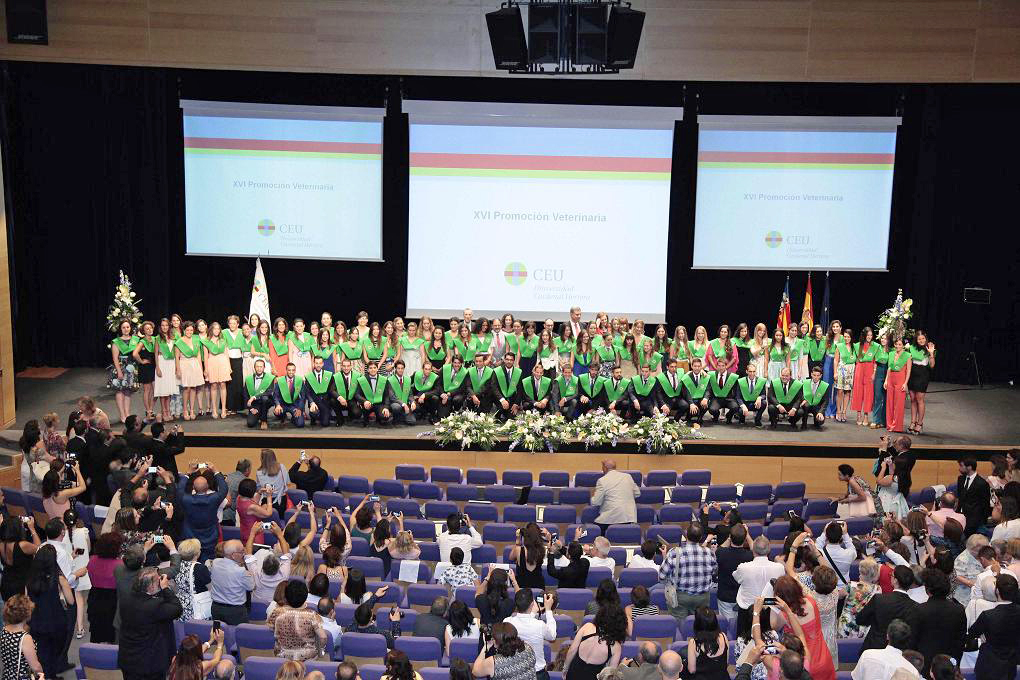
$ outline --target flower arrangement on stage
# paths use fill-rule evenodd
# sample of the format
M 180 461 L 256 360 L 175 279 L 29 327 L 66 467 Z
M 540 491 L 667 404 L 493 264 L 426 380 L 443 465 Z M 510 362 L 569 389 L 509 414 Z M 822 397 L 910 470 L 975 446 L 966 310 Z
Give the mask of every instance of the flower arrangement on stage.
M 629 428 L 627 434 L 635 439 L 639 447 L 643 448 L 647 453 L 666 454 L 679 454 L 682 450 L 682 440 L 699 439 L 705 439 L 706 435 L 702 433 L 700 429 L 693 429 L 663 414 L 658 414 L 654 416 L 641 418 L 634 426 Z
M 452 414 L 438 422 L 433 430 L 421 433 L 417 437 L 433 436 L 441 446 L 450 446 L 459 443 L 461 450 L 476 446 L 483 450 L 492 450 L 500 434 L 501 426 L 492 415 L 478 413 L 468 410 L 464 410 Z
M 513 451 L 519 447 L 531 452 L 545 450 L 552 453 L 572 437 L 572 429 L 564 417 L 560 414 L 545 415 L 532 411 L 527 411 L 506 422 L 500 429 L 500 436 L 504 437 L 510 441 L 509 450 Z
M 602 409 L 584 414 L 575 420 L 573 424 L 574 437 L 584 442 L 586 449 L 596 446 L 610 445 L 615 447 L 619 439 L 627 430 L 627 426 L 623 419 L 614 413 L 608 413 Z
M 136 295 L 128 278 L 121 269 L 119 273 L 119 282 L 116 287 L 113 301 L 109 308 L 107 316 L 108 330 L 112 332 L 119 332 L 119 325 L 123 319 L 129 320 L 137 327 L 142 317 L 138 304 L 142 300 L 136 300 Z
M 903 338 L 905 342 L 915 334 L 915 330 L 906 325 L 913 316 L 912 308 L 913 300 L 909 298 L 904 299 L 902 289 L 899 289 L 893 306 L 887 309 L 881 314 L 877 323 L 877 337 L 882 337 L 891 334 Z

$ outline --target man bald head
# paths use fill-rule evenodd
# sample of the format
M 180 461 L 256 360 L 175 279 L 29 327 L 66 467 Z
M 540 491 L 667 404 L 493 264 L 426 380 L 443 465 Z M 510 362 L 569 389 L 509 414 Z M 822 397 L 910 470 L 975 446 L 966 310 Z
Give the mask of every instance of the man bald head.
M 616 465 L 615 460 L 611 459 L 606 459 L 602 461 L 602 468 L 604 473 L 616 469 Z
M 683 663 L 680 656 L 676 651 L 668 650 L 661 654 L 659 661 L 659 669 L 662 676 L 663 680 L 678 680 L 680 674 L 683 667 Z
M 642 661 L 642 663 L 657 664 L 660 659 L 660 648 L 658 644 L 650 641 L 643 641 L 639 649 L 639 653 Z
M 230 559 L 243 566 L 245 553 L 244 546 L 240 540 L 229 540 L 224 542 L 223 547 L 223 554 L 226 559 Z

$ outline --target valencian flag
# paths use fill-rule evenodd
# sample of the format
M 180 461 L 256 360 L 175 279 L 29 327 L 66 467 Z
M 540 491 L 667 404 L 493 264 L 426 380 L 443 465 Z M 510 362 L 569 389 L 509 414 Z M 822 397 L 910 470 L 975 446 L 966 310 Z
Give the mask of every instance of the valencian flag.
M 249 319 L 252 314 L 258 314 L 260 319 L 270 319 L 268 295 L 267 287 L 261 264 L 260 258 L 257 258 L 249 310 Z
M 789 287 L 790 281 L 788 275 L 782 296 L 777 321 L 777 327 L 783 330 L 784 336 L 788 330 L 791 320 L 790 294 Z
M 822 303 L 820 323 L 824 330 L 828 331 L 830 312 L 830 301 L 829 278 L 829 272 L 826 272 L 826 280 Z
M 809 271 L 801 320 L 802 323 L 806 321 L 809 325 L 809 327 L 813 328 L 813 300 L 811 276 Z

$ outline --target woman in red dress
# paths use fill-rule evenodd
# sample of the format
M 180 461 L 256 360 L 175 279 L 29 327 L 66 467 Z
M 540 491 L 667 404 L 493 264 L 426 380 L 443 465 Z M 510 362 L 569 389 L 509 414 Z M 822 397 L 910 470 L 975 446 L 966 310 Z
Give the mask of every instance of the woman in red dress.
M 810 668 L 811 677 L 815 680 L 836 680 L 835 665 L 823 634 L 818 606 L 813 598 L 806 595 L 799 581 L 787 575 L 777 578 L 773 589 L 777 600 L 784 603 L 778 607 L 782 611 L 772 610 L 772 630 L 779 630 L 785 623 L 791 625 L 795 618 L 802 629 L 806 646 L 806 663 Z
M 283 317 L 278 317 L 273 324 L 273 333 L 270 338 L 269 347 L 269 356 L 273 374 L 278 377 L 286 375 L 286 367 L 289 361 L 289 330 L 287 321 Z
M 865 326 L 860 333 L 858 342 L 854 345 L 853 349 L 856 356 L 856 367 L 851 398 L 851 408 L 858 413 L 856 421 L 858 425 L 867 427 L 874 400 L 874 375 L 876 363 L 875 358 L 876 349 L 873 331 L 870 326 Z
M 911 368 L 911 355 L 905 348 L 902 337 L 895 337 L 888 358 L 888 370 L 884 385 L 886 392 L 886 424 L 888 432 L 904 432 L 904 414 L 907 389 Z

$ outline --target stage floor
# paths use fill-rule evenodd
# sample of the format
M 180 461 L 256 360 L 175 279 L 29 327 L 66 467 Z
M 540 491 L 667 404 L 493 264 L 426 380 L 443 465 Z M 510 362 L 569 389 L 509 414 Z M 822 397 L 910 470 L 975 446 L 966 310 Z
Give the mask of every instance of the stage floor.
M 995 386 L 980 390 L 976 387 L 933 382 L 928 393 L 925 432 L 914 440 L 916 445 L 1020 446 L 1020 391 L 1006 386 Z M 30 419 L 41 419 L 45 413 L 55 410 L 63 421 L 74 407 L 76 399 L 84 394 L 94 397 L 102 408 L 115 419 L 117 412 L 112 393 L 105 389 L 105 372 L 99 369 L 75 368 L 54 379 L 17 378 L 15 382 L 17 406 L 16 410 L 18 431 Z M 705 432 L 717 442 L 764 443 L 773 445 L 791 442 L 819 445 L 858 445 L 876 443 L 878 432 L 852 423 L 828 422 L 822 430 L 792 431 L 782 424 L 777 430 L 759 429 L 752 426 L 706 425 Z M 306 427 L 299 435 L 306 437 L 346 437 L 392 439 L 414 439 L 420 433 L 428 430 L 427 426 L 383 428 L 354 426 L 341 428 Z M 225 420 L 213 420 L 210 416 L 187 422 L 178 421 L 188 432 L 214 435 L 257 434 L 257 430 L 248 430 L 241 418 L 236 416 Z M 268 434 L 275 437 L 298 433 L 294 427 L 271 426 Z M 134 413 L 141 411 L 141 396 L 137 393 L 132 400 Z M 122 428 L 115 423 L 115 431 Z

